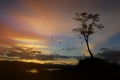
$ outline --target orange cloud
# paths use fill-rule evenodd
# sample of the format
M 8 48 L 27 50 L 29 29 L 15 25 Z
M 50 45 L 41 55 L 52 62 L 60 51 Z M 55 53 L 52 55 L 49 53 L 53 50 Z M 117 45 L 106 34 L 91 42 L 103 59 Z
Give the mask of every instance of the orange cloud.
M 59 33 L 60 34 L 64 32 L 71 31 L 70 27 L 71 28 L 73 28 L 69 26 L 71 26 L 72 16 L 71 16 L 70 20 L 71 19 L 70 21 L 69 18 L 67 20 L 68 15 L 67 17 L 67 14 L 64 14 L 61 8 L 61 5 L 57 6 L 56 4 L 52 3 L 51 3 L 48 1 L 44 1 L 38 0 L 40 1 L 36 0 L 34 1 L 30 0 L 26 0 L 28 1 L 21 2 L 20 10 L 19 11 L 17 10 L 18 11 L 14 10 L 10 10 L 9 13 L 12 17 L 15 20 L 21 23 L 22 24 L 26 24 L 27 26 L 25 27 L 28 27 L 32 29 L 34 31 L 39 33 L 50 34 L 55 34 Z M 54 5 L 56 6 L 53 6 Z
M 17 44 L 26 45 L 27 48 L 27 45 L 33 45 L 34 47 L 35 44 L 40 45 L 38 44 L 45 43 L 40 46 L 46 45 L 47 47 L 48 42 L 47 41 L 47 37 L 46 37 L 42 35 L 30 32 L 26 32 L 19 30 L 15 29 L 12 27 L 11 26 L 13 25 L 8 25 L 3 22 L 0 22 L 0 33 L 1 31 L 0 36 L 0 46 L 17 46 L 19 45 Z

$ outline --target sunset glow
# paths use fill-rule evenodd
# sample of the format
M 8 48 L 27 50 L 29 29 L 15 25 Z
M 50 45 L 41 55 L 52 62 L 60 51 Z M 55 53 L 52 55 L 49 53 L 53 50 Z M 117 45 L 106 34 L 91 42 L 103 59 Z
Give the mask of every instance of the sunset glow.
M 120 80 L 120 22 L 120 0 L 0 0 L 0 80 L 105 80 Z

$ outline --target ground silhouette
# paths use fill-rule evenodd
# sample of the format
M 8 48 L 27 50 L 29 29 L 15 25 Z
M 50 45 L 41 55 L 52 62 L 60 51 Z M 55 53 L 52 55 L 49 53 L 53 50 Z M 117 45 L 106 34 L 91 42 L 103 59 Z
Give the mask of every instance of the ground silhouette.
M 65 65 L 55 65 L 49 64 L 43 65 L 32 63 L 28 63 L 13 61 L 12 62 L 8 61 L 0 61 L 0 79 L 3 80 L 103 80 L 105 79 L 110 80 L 108 79 L 113 80 L 120 80 L 120 66 L 114 63 L 109 63 L 100 59 L 95 58 L 94 60 L 90 58 L 86 58 L 88 59 L 80 60 L 79 64 L 75 66 Z M 36 73 L 28 72 L 33 69 L 35 69 L 39 72 Z

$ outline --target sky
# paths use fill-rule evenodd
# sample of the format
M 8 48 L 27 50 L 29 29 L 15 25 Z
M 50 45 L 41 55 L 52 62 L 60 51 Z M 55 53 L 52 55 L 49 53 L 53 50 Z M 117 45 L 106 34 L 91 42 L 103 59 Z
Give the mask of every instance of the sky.
M 104 47 L 108 48 L 112 48 L 119 49 L 120 47 L 119 42 L 120 44 L 120 22 L 119 24 L 120 18 L 120 8 L 119 10 L 120 4 L 119 6 L 120 2 L 119 0 L 0 0 L 0 41 L 1 53 L 9 51 L 8 52 L 14 49 L 18 52 L 20 52 L 21 48 L 25 53 L 25 49 L 27 51 L 33 50 L 34 51 L 41 51 L 43 55 L 44 54 L 54 54 L 72 56 L 87 56 L 89 55 L 83 39 L 79 39 L 77 35 L 73 32 L 72 33 L 72 29 L 78 26 L 80 26 L 78 22 L 77 22 L 72 18 L 74 17 L 76 12 L 81 13 L 81 12 L 96 13 L 100 14 L 100 23 L 104 24 L 104 28 L 102 31 L 98 31 L 90 37 L 90 47 L 94 54 L 96 54 L 99 52 L 100 48 L 104 48 Z M 83 44 L 80 43 L 82 42 Z

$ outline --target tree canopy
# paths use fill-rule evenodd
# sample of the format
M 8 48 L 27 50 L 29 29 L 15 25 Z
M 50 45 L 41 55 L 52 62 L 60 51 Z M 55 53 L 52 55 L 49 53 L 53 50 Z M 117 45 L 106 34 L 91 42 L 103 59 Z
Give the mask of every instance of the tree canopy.
M 89 36 L 96 32 L 96 28 L 100 30 L 103 30 L 101 29 L 105 27 L 103 25 L 99 23 L 100 19 L 99 21 L 99 14 L 93 14 L 84 12 L 82 13 L 75 13 L 75 17 L 73 19 L 80 22 L 81 23 L 79 27 L 73 29 L 73 31 L 79 33 L 79 35 L 83 35 L 84 38 L 86 42 L 87 47 L 91 57 L 93 58 L 94 57 L 89 47 L 89 42 L 88 44 L 89 39 Z

